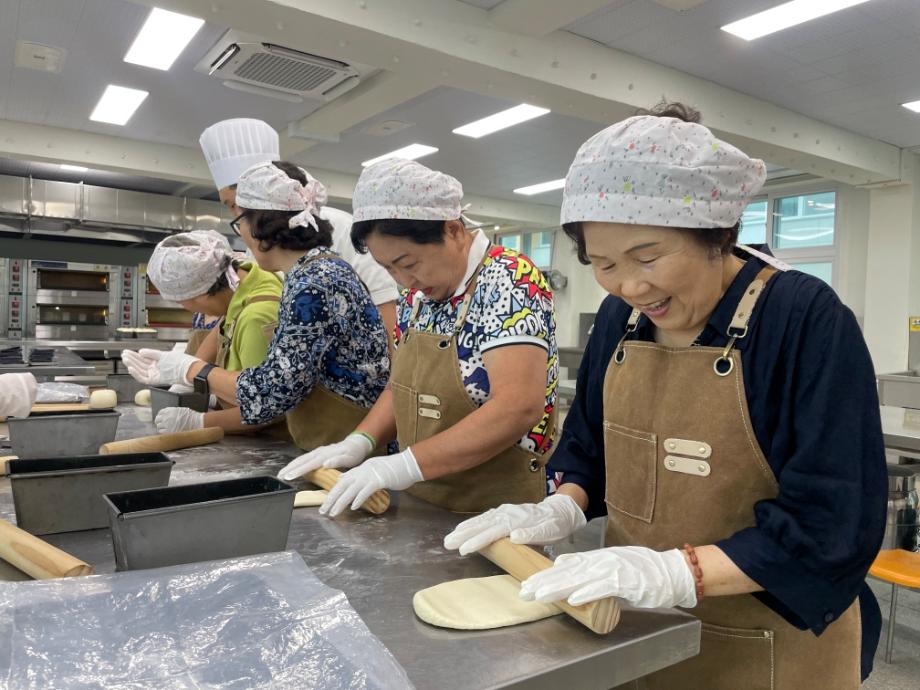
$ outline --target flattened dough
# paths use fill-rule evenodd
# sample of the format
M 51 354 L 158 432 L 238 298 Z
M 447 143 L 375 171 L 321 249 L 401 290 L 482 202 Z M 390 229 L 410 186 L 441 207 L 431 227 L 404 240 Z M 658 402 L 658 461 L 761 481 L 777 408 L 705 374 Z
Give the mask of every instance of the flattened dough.
M 294 508 L 320 506 L 325 500 L 328 495 L 328 491 L 324 490 L 309 490 L 305 491 L 300 491 L 296 493 L 294 503 Z
M 413 606 L 415 613 L 421 620 L 439 627 L 467 630 L 480 630 L 504 627 L 538 620 L 563 613 L 556 605 L 524 601 L 519 598 L 520 583 L 509 574 L 489 577 L 463 579 L 446 582 L 418 592 L 414 595 Z

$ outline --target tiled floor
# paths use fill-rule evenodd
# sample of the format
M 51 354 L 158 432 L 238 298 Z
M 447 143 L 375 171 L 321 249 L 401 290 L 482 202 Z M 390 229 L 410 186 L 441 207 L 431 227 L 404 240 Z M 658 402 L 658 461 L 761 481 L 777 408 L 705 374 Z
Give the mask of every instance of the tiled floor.
M 888 664 L 884 662 L 891 588 L 889 584 L 870 578 L 869 582 L 879 601 L 883 618 L 883 629 L 872 675 L 862 686 L 864 690 L 918 690 L 920 686 L 920 592 L 901 588 L 899 592 L 896 619 L 895 642 L 892 663 Z

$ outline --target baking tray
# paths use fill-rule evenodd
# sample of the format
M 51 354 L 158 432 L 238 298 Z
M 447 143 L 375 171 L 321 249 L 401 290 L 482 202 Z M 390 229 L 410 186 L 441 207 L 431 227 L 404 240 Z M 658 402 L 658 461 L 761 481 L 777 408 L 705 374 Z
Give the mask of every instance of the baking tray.
M 174 393 L 162 388 L 153 387 L 151 389 L 151 401 L 152 415 L 154 420 L 161 409 L 168 407 L 185 407 L 200 412 L 208 412 L 208 396 L 202 393 Z
M 51 413 L 25 418 L 8 418 L 11 453 L 21 458 L 48 458 L 95 454 L 99 452 L 100 446 L 115 439 L 120 413 L 112 410 L 100 410 L 75 413 Z
M 140 391 L 150 387 L 138 381 L 128 374 L 109 374 L 106 378 L 106 387 L 116 392 L 118 403 L 133 403 L 135 395 Z
M 259 476 L 213 482 L 108 494 L 103 497 L 107 507 L 117 570 L 132 570 L 235 557 L 285 550 L 296 491 L 292 486 L 271 476 Z
M 105 493 L 122 492 L 168 485 L 173 462 L 164 453 L 138 453 L 118 455 L 91 455 L 75 457 L 14 460 L 8 463 L 17 524 L 21 528 L 33 534 L 42 535 L 103 528 L 108 527 L 108 511 L 102 497 Z

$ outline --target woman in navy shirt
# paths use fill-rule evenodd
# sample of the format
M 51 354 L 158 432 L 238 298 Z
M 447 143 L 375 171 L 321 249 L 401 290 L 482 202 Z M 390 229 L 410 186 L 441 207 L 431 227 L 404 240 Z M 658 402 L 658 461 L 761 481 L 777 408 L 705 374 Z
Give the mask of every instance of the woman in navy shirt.
M 647 688 L 857 688 L 870 669 L 880 630 L 880 611 L 864 580 L 885 532 L 886 470 L 873 366 L 855 318 L 825 283 L 784 266 L 765 253 L 736 245 L 740 216 L 765 179 L 764 165 L 711 135 L 694 111 L 678 104 L 653 114 L 631 118 L 600 132 L 582 146 L 569 172 L 562 212 L 563 226 L 609 296 L 602 305 L 578 375 L 577 394 L 552 463 L 564 475 L 558 493 L 543 503 L 501 507 L 465 522 L 445 539 L 445 545 L 467 554 L 504 535 L 519 543 L 546 544 L 566 537 L 585 523 L 583 516 L 608 515 L 605 549 L 558 557 L 554 566 L 522 583 L 522 598 L 580 604 L 615 595 L 639 607 L 682 606 L 703 620 L 700 655 L 642 680 Z

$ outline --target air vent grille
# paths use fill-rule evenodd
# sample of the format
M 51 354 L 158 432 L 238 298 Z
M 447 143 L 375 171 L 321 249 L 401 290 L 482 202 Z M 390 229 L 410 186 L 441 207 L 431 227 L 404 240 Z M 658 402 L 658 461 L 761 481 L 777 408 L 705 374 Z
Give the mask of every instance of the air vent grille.
M 251 81 L 300 92 L 312 91 L 320 85 L 336 76 L 336 71 L 325 67 L 292 60 L 285 57 L 267 53 L 257 53 L 250 56 L 234 73 L 239 77 Z

